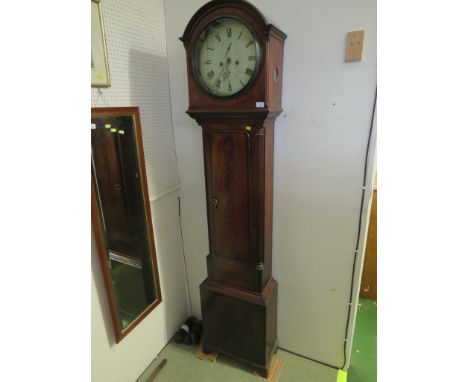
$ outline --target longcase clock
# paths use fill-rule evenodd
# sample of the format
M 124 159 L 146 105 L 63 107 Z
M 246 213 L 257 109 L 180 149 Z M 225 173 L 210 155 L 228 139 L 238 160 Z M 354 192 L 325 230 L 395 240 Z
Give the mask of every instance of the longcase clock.
M 240 0 L 214 0 L 201 7 L 190 20 L 181 38 L 186 50 L 189 96 L 189 108 L 186 112 L 202 126 L 210 253 L 207 257 L 208 277 L 200 286 L 203 319 L 204 323 L 203 344 L 204 352 L 217 351 L 239 359 L 258 369 L 263 376 L 267 375 L 272 355 L 277 347 L 277 283 L 272 277 L 272 215 L 274 123 L 281 110 L 284 33 L 271 23 L 250 3 Z

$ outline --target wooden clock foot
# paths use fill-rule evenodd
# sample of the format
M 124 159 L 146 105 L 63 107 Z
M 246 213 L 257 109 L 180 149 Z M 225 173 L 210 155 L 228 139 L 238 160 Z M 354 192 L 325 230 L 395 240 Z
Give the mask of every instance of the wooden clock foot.
M 204 354 L 209 354 L 213 352 L 213 348 L 212 350 L 208 345 L 202 345 L 202 349 Z
M 267 379 L 268 377 L 268 369 L 258 368 L 255 369 L 258 375 L 263 378 Z

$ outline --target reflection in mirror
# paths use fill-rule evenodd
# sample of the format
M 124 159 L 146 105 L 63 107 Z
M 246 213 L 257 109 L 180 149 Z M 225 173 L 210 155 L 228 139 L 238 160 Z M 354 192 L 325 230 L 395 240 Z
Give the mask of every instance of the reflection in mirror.
M 93 225 L 115 330 L 117 343 L 161 302 L 159 281 L 149 203 L 139 116 L 138 108 L 93 108 L 91 124 L 92 162 L 92 209 Z

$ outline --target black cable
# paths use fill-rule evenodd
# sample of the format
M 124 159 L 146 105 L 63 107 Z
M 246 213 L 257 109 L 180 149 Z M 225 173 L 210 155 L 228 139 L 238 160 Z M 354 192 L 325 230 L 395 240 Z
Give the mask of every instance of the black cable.
M 191 301 L 189 285 L 187 271 L 186 259 L 184 242 L 183 237 L 181 219 L 181 199 L 178 195 L 179 213 L 179 223 L 180 233 L 182 245 L 182 250 L 184 262 L 184 266 L 185 274 L 187 289 L 188 296 L 190 308 L 190 317 L 193 313 L 193 310 Z
M 281 350 L 297 356 L 314 362 L 318 363 L 331 368 L 338 370 L 339 368 L 330 364 L 320 361 L 317 360 L 292 351 L 286 349 L 281 347 L 278 347 L 278 349 L 282 349 Z
M 354 287 L 354 279 L 355 269 L 358 251 L 360 242 L 360 238 L 362 225 L 362 215 L 366 188 L 366 184 L 368 161 L 371 138 L 372 136 L 377 96 L 377 87 L 375 93 L 372 114 L 370 125 L 368 138 L 367 143 L 366 153 L 364 167 L 364 174 L 363 179 L 361 201 L 357 237 L 353 263 L 350 292 L 348 308 L 348 313 L 345 334 L 346 337 L 344 343 L 344 361 L 342 369 L 345 367 L 347 361 L 346 344 L 347 346 L 349 325 L 351 314 L 353 289 Z

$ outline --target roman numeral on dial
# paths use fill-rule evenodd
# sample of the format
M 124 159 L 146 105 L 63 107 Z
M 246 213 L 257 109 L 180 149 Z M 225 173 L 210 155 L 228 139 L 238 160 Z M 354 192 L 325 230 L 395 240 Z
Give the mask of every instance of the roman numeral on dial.
M 249 68 L 248 67 L 245 71 L 245 74 L 249 76 L 252 76 L 254 72 Z
M 215 74 L 213 70 L 211 71 L 207 74 L 208 79 L 212 79 L 213 78 Z
M 211 60 L 208 60 L 204 62 L 205 65 L 209 65 L 213 63 L 212 62 Z
M 221 86 L 221 81 L 222 80 L 218 79 L 215 84 L 215 85 L 218 90 Z
M 246 44 L 245 48 L 247 48 L 255 42 L 252 40 L 251 40 Z
M 217 34 L 216 32 L 215 37 L 219 42 L 221 42 L 221 38 L 218 32 Z
M 231 27 L 228 27 L 227 30 L 227 36 L 230 37 L 232 36 L 232 31 Z
M 249 56 L 248 60 L 251 61 L 256 61 L 257 57 L 255 56 Z

